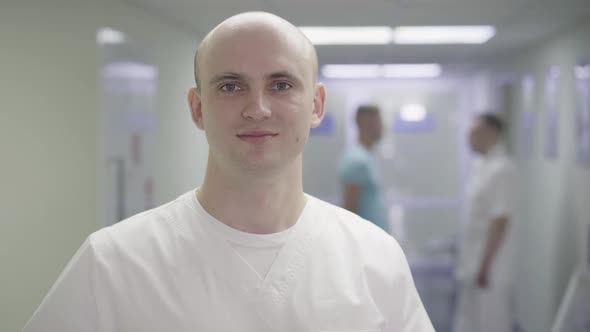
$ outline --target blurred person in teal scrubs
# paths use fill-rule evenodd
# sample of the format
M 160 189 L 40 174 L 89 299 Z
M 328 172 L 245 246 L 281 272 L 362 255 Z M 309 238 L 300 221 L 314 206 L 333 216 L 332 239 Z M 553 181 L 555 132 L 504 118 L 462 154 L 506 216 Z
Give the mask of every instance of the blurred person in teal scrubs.
M 382 122 L 379 108 L 372 105 L 360 105 L 356 113 L 356 122 L 358 129 L 358 142 L 348 147 L 344 152 L 339 162 L 338 169 L 338 176 L 343 192 L 343 207 L 352 212 L 373 223 L 389 233 L 389 226 L 386 209 L 382 196 L 381 175 L 376 159 L 372 150 L 381 138 L 383 130 Z

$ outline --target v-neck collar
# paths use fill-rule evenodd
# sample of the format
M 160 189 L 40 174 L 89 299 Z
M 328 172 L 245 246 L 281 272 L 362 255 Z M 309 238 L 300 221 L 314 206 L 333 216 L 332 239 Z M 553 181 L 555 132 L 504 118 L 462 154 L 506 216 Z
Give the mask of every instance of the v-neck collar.
M 314 235 L 319 229 L 315 223 L 311 225 L 314 206 L 317 202 L 312 196 L 306 195 L 307 201 L 305 206 L 296 223 L 292 228 L 291 233 L 272 264 L 265 278 L 261 279 L 257 272 L 242 258 L 221 234 L 212 227 L 211 222 L 221 223 L 203 209 L 196 197 L 195 190 L 185 194 L 184 202 L 195 212 L 195 217 L 190 224 L 196 239 L 205 245 L 199 248 L 207 248 L 212 253 L 206 253 L 202 256 L 213 268 L 220 278 L 225 278 L 232 289 L 240 294 L 257 298 L 263 297 L 269 299 L 264 293 L 269 296 L 271 301 L 277 304 L 288 292 L 295 280 L 296 271 L 302 267 Z

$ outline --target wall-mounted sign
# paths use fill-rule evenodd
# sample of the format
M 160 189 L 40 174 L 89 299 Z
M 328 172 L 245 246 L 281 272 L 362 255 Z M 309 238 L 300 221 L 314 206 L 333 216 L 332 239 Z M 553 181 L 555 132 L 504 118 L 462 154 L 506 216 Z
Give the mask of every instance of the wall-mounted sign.
M 520 127 L 519 144 L 519 155 L 524 159 L 531 159 L 534 153 L 534 146 L 535 138 L 534 140 L 535 130 L 535 107 L 534 102 L 535 98 L 535 81 L 532 75 L 525 75 L 522 80 L 521 93 L 522 97 L 520 122 L 519 127 Z
M 528 159 L 532 158 L 534 150 L 535 118 L 535 113 L 532 111 L 525 111 L 521 113 L 520 130 L 520 154 L 524 159 Z
M 576 156 L 579 163 L 586 166 L 590 166 L 590 63 L 582 60 L 576 67 L 575 74 L 576 72 L 577 100 L 577 108 L 575 116 L 576 130 Z
M 556 66 L 552 66 L 548 68 L 545 78 L 545 150 L 545 155 L 547 159 L 557 159 L 559 154 L 558 150 L 559 140 L 559 109 L 560 69 Z

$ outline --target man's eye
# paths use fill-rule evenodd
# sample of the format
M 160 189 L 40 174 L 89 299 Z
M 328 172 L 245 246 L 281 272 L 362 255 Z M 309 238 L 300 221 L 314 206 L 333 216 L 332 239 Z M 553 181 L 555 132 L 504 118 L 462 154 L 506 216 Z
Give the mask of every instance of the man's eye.
M 290 84 L 286 82 L 278 82 L 274 84 L 272 88 L 275 90 L 286 90 L 291 88 L 292 87 L 291 84 Z
M 228 84 L 224 84 L 221 88 L 222 91 L 227 92 L 232 92 L 239 91 L 240 89 L 240 88 L 237 84 L 229 83 Z

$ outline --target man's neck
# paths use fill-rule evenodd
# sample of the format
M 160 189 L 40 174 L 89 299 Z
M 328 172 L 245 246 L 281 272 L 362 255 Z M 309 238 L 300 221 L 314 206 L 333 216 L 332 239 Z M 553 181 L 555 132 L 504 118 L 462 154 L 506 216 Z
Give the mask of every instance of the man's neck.
M 359 143 L 363 146 L 368 150 L 370 151 L 372 148 L 374 144 L 374 143 L 371 139 L 367 138 L 360 137 L 362 138 L 359 139 Z
M 301 161 L 297 160 L 291 168 L 271 176 L 259 176 L 245 175 L 232 177 L 226 174 L 218 167 L 209 162 L 204 182 L 197 192 L 197 198 L 205 210 L 218 220 L 233 228 L 244 232 L 260 234 L 267 234 L 279 232 L 288 228 L 296 223 L 306 203 L 306 198 L 302 189 Z
M 483 157 L 488 157 L 493 154 L 493 152 L 499 149 L 500 147 L 500 142 L 498 141 L 493 142 L 489 143 L 485 149 L 486 150 L 482 153 Z

